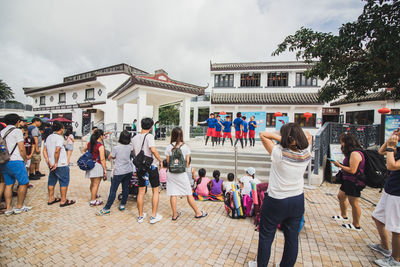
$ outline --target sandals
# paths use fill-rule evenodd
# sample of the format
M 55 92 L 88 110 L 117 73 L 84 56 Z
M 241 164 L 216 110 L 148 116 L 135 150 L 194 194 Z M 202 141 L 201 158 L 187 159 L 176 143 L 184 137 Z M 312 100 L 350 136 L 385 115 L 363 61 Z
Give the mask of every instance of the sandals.
M 350 223 L 348 224 L 342 224 L 342 227 L 347 228 L 345 229 L 353 230 L 361 232 L 362 231 L 361 227 L 356 227 L 352 224 Z
M 64 207 L 75 204 L 77 202 L 73 200 L 68 200 L 68 198 L 64 204 L 60 204 L 60 207 Z
M 174 218 L 172 215 L 172 220 L 175 221 L 181 216 L 181 212 L 179 212 L 181 211 L 177 212 L 177 216 Z
M 208 214 L 202 211 L 200 212 L 203 213 L 199 216 L 195 216 L 196 219 L 204 218 L 204 217 L 208 216 Z
M 348 221 L 348 217 L 343 217 L 340 215 L 337 215 L 330 217 L 335 220 L 337 220 Z
M 90 206 L 98 206 L 103 204 L 103 201 L 95 200 L 92 202 L 91 200 L 89 203 Z
M 55 203 L 59 202 L 62 200 L 60 198 L 56 198 L 51 202 L 46 203 L 49 205 L 51 205 Z

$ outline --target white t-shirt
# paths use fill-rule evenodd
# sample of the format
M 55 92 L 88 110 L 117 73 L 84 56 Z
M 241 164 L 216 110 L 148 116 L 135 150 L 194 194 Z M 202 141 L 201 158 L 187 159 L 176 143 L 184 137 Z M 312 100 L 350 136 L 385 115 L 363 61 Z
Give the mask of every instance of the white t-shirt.
M 242 195 L 246 194 L 250 196 L 251 188 L 252 190 L 251 183 L 252 182 L 257 184 L 262 183 L 256 178 L 253 179 L 252 177 L 246 175 L 240 179 L 240 182 L 243 183 Z
M 185 159 L 186 159 L 187 154 L 188 155 L 190 155 L 190 149 L 188 145 L 184 144 L 180 147 L 180 148 Z M 172 150 L 175 145 L 175 143 L 171 143 L 173 144 L 168 145 L 166 149 L 165 154 L 167 156 L 171 156 L 172 154 Z
M 143 150 L 145 155 L 153 158 L 153 161 L 152 166 L 153 164 L 156 168 L 158 166 L 158 162 L 156 158 L 154 156 L 150 148 L 155 146 L 154 136 L 153 135 L 149 133 L 149 134 L 139 134 L 135 135 L 132 140 L 133 150 L 134 148 L 135 155 L 137 155 L 140 153 L 144 137 L 146 136 L 145 142 L 143 146 Z
M 304 189 L 304 178 L 303 176 L 308 164 L 311 159 L 311 156 L 308 150 L 303 150 L 299 152 L 295 152 L 289 149 L 282 148 L 282 145 L 275 145 L 271 154 L 272 165 L 271 168 L 268 187 L 267 191 L 269 196 L 276 199 L 282 199 L 299 195 L 303 193 Z
M 225 191 L 225 193 L 232 191 L 232 185 L 236 184 L 233 182 L 235 181 L 224 181 L 223 184 L 223 188 Z
M 13 130 L 12 131 L 12 132 L 8 134 L 5 140 L 6 140 L 7 146 L 9 153 L 11 153 L 14 148 L 15 145 L 19 142 L 24 142 L 23 134 L 21 130 L 17 128 Z M 10 158 L 10 161 L 23 161 L 23 159 L 21 155 L 17 144 L 13 153 Z M 3 129 L 0 133 L 2 137 L 4 137 L 6 132 L 10 129 L 16 127 L 13 125 L 7 125 L 7 127 Z
M 50 135 L 49 135 L 46 140 L 45 145 L 46 146 L 50 164 L 52 165 L 55 163 L 55 159 L 54 155 L 57 147 L 60 147 L 60 153 L 58 161 L 58 167 L 68 166 L 67 160 L 67 156 L 66 151 L 64 145 L 64 138 L 60 135 L 54 133 Z
M 133 172 L 133 164 L 130 158 L 130 154 L 132 150 L 132 146 L 130 145 L 124 145 L 120 144 L 118 145 L 113 147 L 112 152 L 112 157 L 115 157 L 114 164 L 114 175 L 121 175 Z

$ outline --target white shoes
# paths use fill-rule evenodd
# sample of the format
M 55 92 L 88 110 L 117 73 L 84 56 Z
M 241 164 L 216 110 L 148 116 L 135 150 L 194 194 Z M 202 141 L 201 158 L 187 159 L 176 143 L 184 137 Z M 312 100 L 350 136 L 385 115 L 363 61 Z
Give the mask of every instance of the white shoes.
M 27 212 L 31 210 L 33 208 L 28 206 L 24 206 L 19 209 L 13 209 L 13 213 L 15 214 L 19 214 L 23 212 Z
M 143 213 L 143 216 L 139 216 L 137 221 L 139 222 L 137 223 L 143 223 L 144 219 L 148 216 L 147 215 L 146 213 Z
M 151 215 L 150 220 L 150 224 L 154 224 L 160 221 L 163 217 L 163 216 L 157 213 L 155 217 L 152 217 Z

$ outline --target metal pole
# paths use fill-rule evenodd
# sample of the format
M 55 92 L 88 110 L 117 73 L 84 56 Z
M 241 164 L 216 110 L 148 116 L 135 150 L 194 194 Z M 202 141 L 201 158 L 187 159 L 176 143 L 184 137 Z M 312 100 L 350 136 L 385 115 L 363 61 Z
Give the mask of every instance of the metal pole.
M 304 185 L 304 188 L 307 189 L 313 190 L 317 188 L 316 187 L 311 185 L 311 177 L 312 173 L 311 169 L 312 159 L 311 159 L 308 165 L 308 181 L 307 185 Z M 314 142 L 314 137 L 312 137 L 311 144 L 310 152 L 312 155 Z M 314 160 L 314 168 L 319 168 L 319 166 L 316 166 L 316 162 Z
M 235 163 L 234 167 L 235 165 L 235 182 L 236 182 L 238 178 L 237 177 L 237 169 L 238 155 L 238 151 L 236 145 L 234 148 L 234 153 Z

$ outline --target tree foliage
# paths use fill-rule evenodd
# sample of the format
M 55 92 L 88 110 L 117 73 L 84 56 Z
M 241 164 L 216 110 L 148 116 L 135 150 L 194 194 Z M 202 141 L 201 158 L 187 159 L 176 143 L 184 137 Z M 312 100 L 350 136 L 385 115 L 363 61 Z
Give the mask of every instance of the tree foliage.
M 9 100 L 14 98 L 14 94 L 11 88 L 4 82 L 0 79 L 0 100 L 3 101 Z
M 321 79 L 327 79 L 327 83 L 320 90 L 319 95 L 320 101 L 329 101 L 344 96 L 351 98 L 364 95 L 369 91 L 376 91 L 386 87 L 392 96 L 400 100 L 400 0 L 383 0 L 377 1 L 367 0 L 362 13 L 356 21 L 343 24 L 339 29 L 338 36 L 331 33 L 318 32 L 302 27 L 293 35 L 288 35 L 271 55 L 277 55 L 287 50 L 296 52 L 297 59 L 302 59 L 309 63 L 313 63 L 312 67 L 306 72 L 307 77 L 317 76 Z
M 179 105 L 175 105 L 177 104 L 173 105 L 165 106 L 159 108 L 159 120 L 161 125 L 178 125 L 179 123 Z

